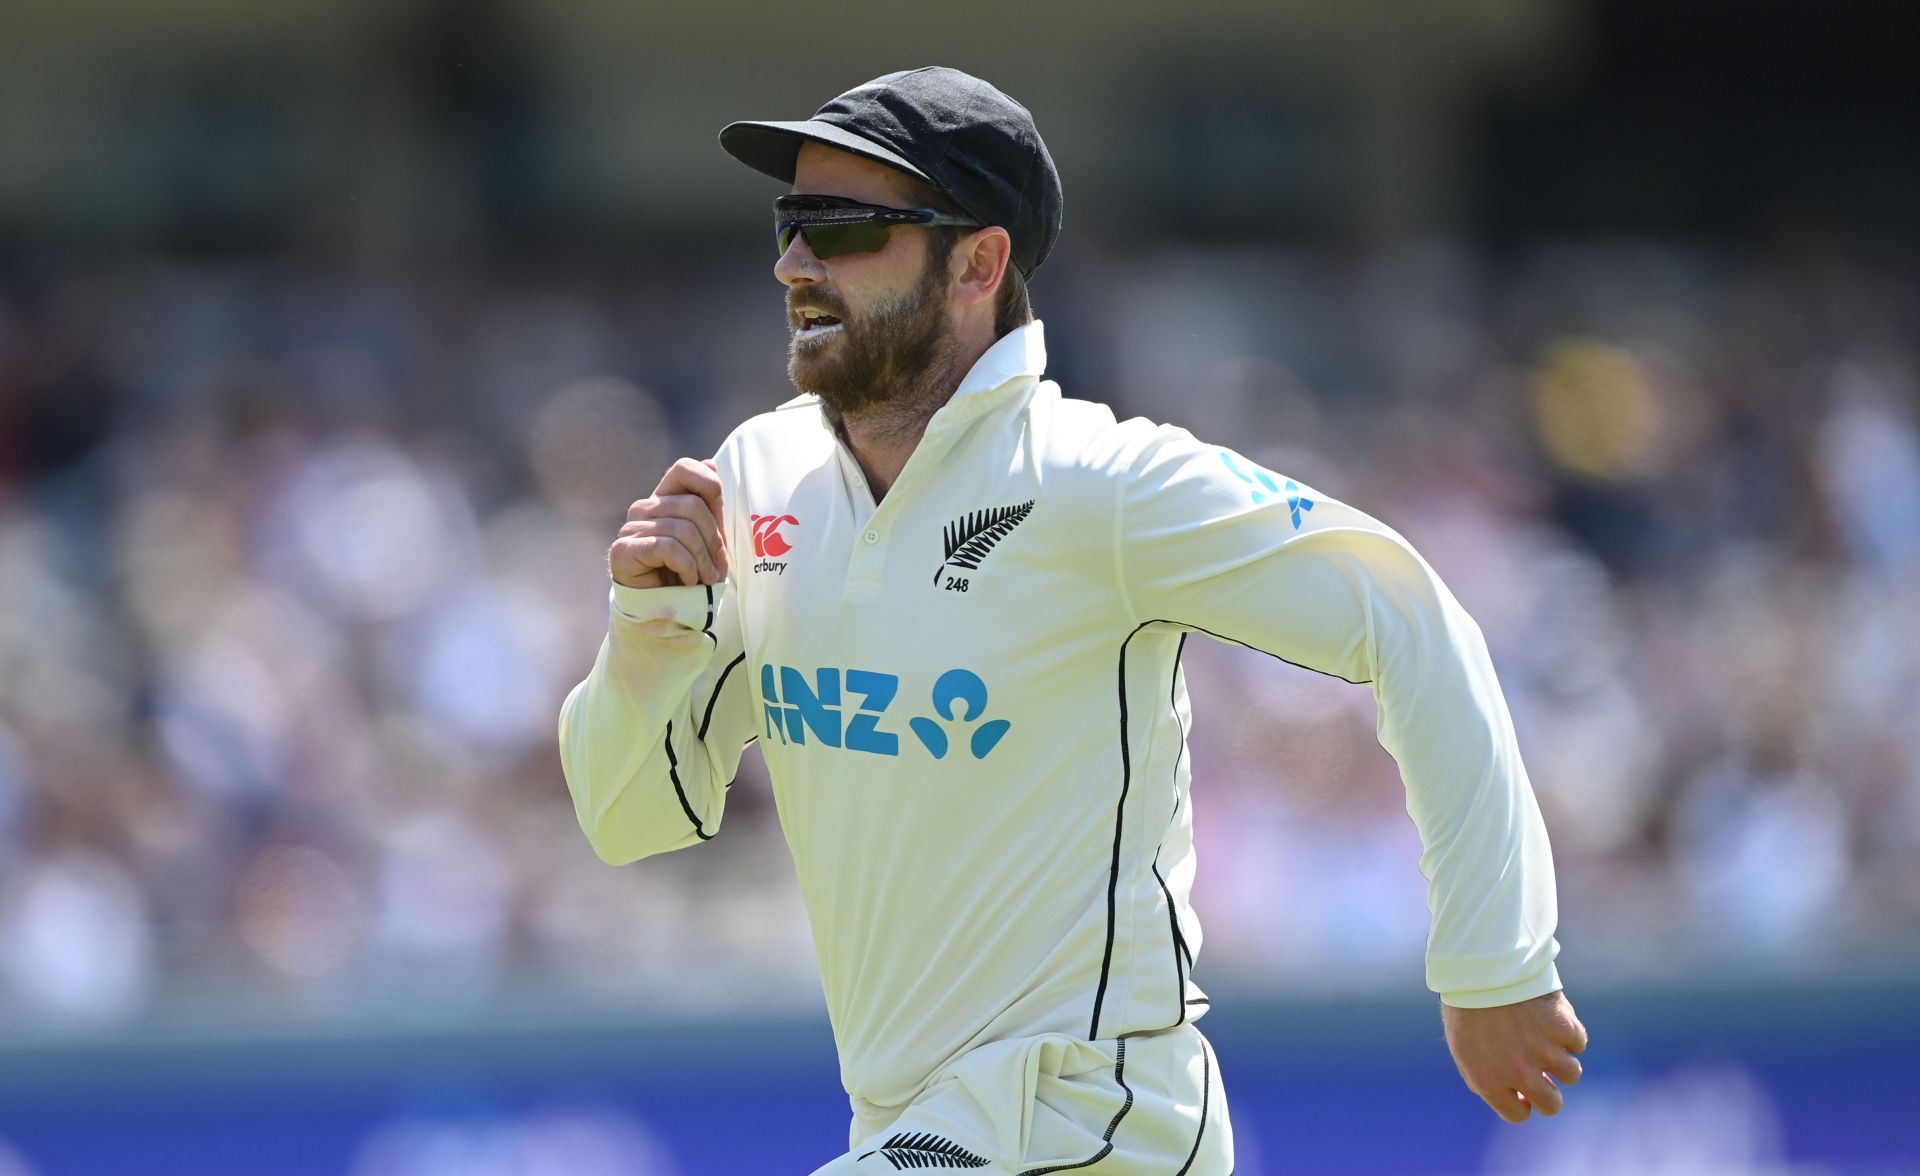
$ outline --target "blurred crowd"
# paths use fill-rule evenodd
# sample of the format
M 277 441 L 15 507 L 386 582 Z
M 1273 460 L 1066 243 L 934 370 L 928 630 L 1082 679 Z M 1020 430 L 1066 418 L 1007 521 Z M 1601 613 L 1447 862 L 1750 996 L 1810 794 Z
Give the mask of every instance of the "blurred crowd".
M 782 305 L 763 267 L 611 278 L 581 270 L 338 274 L 291 259 L 190 263 L 153 257 L 0 281 L 0 1020 L 12 1025 L 113 1026 L 175 1001 L 315 1014 L 455 1015 L 525 991 L 640 1004 L 817 999 L 810 944 L 757 754 L 750 752 L 714 843 L 617 870 L 599 862 L 575 826 L 553 742 L 558 702 L 590 665 L 606 626 L 605 550 L 626 509 L 678 454 L 708 455 L 734 423 L 785 398 Z M 1033 286 L 1064 392 L 1188 427 L 1394 525 L 1434 563 L 1486 632 L 1554 842 L 1566 965 L 1584 975 L 1865 966 L 1920 930 L 1920 334 L 1916 271 L 1805 236 L 1743 251 L 1617 240 L 1496 251 L 1418 242 L 1360 256 L 1259 246 L 1064 251 Z M 1427 916 L 1416 841 L 1392 762 L 1375 743 L 1372 695 L 1236 647 L 1187 642 L 1205 982 L 1417 989 Z

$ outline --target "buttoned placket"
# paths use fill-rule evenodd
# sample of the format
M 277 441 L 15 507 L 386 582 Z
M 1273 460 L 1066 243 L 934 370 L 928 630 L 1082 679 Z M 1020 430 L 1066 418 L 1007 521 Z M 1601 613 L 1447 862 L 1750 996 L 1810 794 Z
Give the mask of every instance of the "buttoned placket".
M 892 523 L 900 511 L 899 502 L 930 475 L 922 472 L 940 462 L 969 423 L 1001 406 L 1010 397 L 1023 400 L 1036 386 L 1045 365 L 1042 326 L 1037 320 L 990 348 L 965 382 L 963 390 L 977 377 L 985 377 L 969 391 L 960 392 L 934 414 L 896 481 L 877 504 L 863 470 L 848 445 L 836 436 L 835 449 L 847 487 L 854 524 L 843 594 L 845 600 L 866 603 L 878 598 L 884 586 L 884 571 Z
M 843 597 L 849 601 L 868 602 L 879 597 L 884 584 L 884 570 L 892 520 L 899 514 L 901 500 L 926 476 L 921 472 L 936 463 L 951 447 L 960 422 L 950 404 L 935 413 L 887 494 L 876 504 L 863 469 L 847 445 L 836 438 L 836 450 L 850 481 L 859 490 L 854 499 L 854 519 L 857 538 L 850 553 Z

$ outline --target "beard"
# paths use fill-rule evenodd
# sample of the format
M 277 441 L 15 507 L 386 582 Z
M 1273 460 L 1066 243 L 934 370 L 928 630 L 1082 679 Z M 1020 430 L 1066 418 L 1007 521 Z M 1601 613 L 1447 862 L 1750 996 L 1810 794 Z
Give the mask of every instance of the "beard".
M 883 405 L 914 400 L 928 387 L 945 380 L 954 334 L 946 313 L 944 258 L 931 251 L 914 290 L 885 300 L 858 319 L 848 319 L 845 306 L 821 291 L 790 299 L 821 307 L 841 319 L 843 326 L 833 339 L 810 343 L 801 335 L 790 336 L 788 378 L 799 391 L 816 395 L 833 416 L 846 417 Z

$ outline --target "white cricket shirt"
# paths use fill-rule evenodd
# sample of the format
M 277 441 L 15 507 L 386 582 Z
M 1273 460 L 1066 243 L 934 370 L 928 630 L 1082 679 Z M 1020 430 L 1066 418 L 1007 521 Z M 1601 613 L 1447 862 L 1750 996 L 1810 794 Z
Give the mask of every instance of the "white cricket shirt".
M 1381 743 L 1399 762 L 1429 884 L 1428 984 L 1452 1005 L 1507 1004 L 1556 990 L 1556 901 L 1548 842 L 1482 634 L 1426 562 L 1398 534 L 1369 516 L 1185 432 L 1063 396 L 1045 370 L 1041 324 L 1003 336 L 976 363 L 879 504 L 812 396 L 801 396 L 738 427 L 715 456 L 725 496 L 730 578 L 716 587 L 613 588 L 610 630 L 589 676 L 565 699 L 558 728 L 562 762 L 580 823 L 601 857 L 618 864 L 715 837 L 741 752 L 759 739 L 809 915 L 847 1091 L 882 1107 L 909 1102 L 935 1070 L 979 1043 L 1050 1032 L 1106 1039 L 1194 1020 L 1207 1006 L 1189 974 L 1202 934 L 1188 898 L 1195 872 L 1186 734 L 1191 719 L 1178 654 L 1191 633 L 1232 641 L 1375 690 Z

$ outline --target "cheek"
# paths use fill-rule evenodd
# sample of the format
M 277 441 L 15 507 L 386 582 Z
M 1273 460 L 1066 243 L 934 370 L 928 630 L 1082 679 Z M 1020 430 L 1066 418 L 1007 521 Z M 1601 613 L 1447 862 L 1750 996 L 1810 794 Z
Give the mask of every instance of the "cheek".
M 830 260 L 828 275 L 829 286 L 849 312 L 848 319 L 861 320 L 877 305 L 895 305 L 910 298 L 917 287 L 920 275 L 918 259 L 910 259 L 891 245 L 887 249 L 871 254 L 844 255 Z

